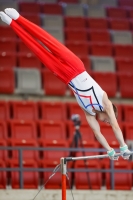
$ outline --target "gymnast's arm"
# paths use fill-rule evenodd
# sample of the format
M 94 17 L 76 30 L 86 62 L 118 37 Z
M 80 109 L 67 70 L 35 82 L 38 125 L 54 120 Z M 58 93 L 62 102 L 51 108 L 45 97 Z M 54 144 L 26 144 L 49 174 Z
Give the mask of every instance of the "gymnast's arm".
M 101 145 L 108 151 L 112 150 L 111 149 L 111 148 L 102 134 L 100 130 L 100 127 L 98 122 L 95 117 L 95 116 L 90 115 L 90 114 L 85 111 L 84 110 L 86 117 L 87 121 L 89 124 L 95 136 Z
M 103 99 L 103 105 L 104 109 L 106 112 L 109 118 L 109 121 L 113 131 L 115 135 L 115 136 L 117 139 L 121 147 L 125 145 L 125 144 L 122 132 L 117 121 L 113 108 L 111 101 L 109 100 L 107 95 L 105 92 Z

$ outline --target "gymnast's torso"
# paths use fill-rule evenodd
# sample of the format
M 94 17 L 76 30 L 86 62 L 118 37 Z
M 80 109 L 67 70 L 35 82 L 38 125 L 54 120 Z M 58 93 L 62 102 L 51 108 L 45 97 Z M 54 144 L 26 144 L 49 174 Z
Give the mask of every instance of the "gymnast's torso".
M 91 115 L 95 115 L 95 113 L 93 112 L 93 108 L 94 109 L 98 111 L 103 111 L 103 103 L 102 103 L 104 91 L 86 71 L 84 71 L 69 82 L 69 86 L 73 91 L 78 103 L 82 108 L 84 110 Z

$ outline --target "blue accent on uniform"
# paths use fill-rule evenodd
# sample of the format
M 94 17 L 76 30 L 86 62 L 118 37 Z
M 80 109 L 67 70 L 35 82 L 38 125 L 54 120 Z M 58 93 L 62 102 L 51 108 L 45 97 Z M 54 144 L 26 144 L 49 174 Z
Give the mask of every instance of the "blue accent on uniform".
M 85 109 L 90 106 L 96 106 L 94 105 L 101 107 L 103 110 L 103 107 L 99 104 L 88 104 L 86 107 L 80 96 L 75 86 L 72 82 L 70 82 L 74 88 L 79 99 L 83 105 Z

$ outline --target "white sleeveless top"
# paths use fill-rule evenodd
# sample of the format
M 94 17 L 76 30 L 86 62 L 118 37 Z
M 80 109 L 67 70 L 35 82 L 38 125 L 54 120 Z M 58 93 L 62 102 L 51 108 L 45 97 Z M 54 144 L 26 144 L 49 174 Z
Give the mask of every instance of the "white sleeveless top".
M 90 75 L 85 71 L 77 76 L 69 82 L 69 86 L 73 91 L 79 105 L 87 112 L 92 115 L 96 115 L 95 114 L 92 110 L 93 110 L 93 108 L 98 111 L 103 111 L 103 106 L 102 102 L 104 91 L 102 89 Z

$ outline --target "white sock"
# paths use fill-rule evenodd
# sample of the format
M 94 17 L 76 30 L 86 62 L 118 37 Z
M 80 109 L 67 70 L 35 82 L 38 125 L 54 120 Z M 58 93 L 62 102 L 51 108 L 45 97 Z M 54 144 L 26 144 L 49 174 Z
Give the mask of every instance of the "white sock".
M 13 8 L 6 8 L 5 11 L 5 13 L 13 19 L 15 20 L 19 18 L 19 13 Z
M 0 14 L 1 20 L 7 24 L 10 25 L 12 21 L 12 19 L 7 15 L 3 12 L 1 10 Z

